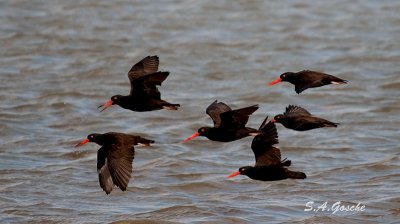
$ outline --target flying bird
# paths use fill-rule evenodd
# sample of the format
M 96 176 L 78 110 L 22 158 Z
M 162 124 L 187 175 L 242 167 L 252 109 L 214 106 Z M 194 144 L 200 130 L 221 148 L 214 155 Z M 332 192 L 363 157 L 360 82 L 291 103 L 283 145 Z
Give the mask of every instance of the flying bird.
M 269 83 L 269 87 L 278 83 L 285 81 L 295 85 L 295 91 L 299 94 L 305 90 L 309 88 L 313 88 L 331 84 L 344 84 L 349 81 L 331 75 L 319 72 L 307 70 L 305 70 L 298 72 L 286 72 L 280 75 L 280 78 L 276 79 L 276 80 Z
M 118 95 L 113 96 L 104 104 L 99 106 L 103 111 L 113 105 L 118 105 L 123 108 L 126 109 L 139 112 L 150 111 L 163 109 L 170 110 L 177 110 L 180 105 L 178 104 L 172 104 L 161 99 L 161 94 L 156 86 L 161 86 L 162 82 L 169 76 L 169 72 L 164 72 L 158 71 L 159 61 L 159 56 L 147 56 L 139 62 L 134 65 L 128 73 L 128 77 L 130 81 L 131 87 L 130 94 L 126 96 Z
M 258 109 L 258 105 L 255 105 L 239 109 L 233 110 L 227 105 L 222 102 L 218 102 L 217 100 L 207 107 L 206 112 L 212 119 L 214 123 L 214 127 L 202 127 L 195 133 L 184 141 L 184 143 L 198 136 L 203 136 L 213 141 L 228 142 L 240 139 L 249 136 L 254 136 L 261 133 L 259 130 L 245 126 L 248 121 L 250 115 Z
M 307 110 L 301 107 L 293 105 L 289 105 L 286 110 L 283 114 L 276 115 L 272 121 L 272 122 L 281 123 L 284 127 L 298 131 L 305 131 L 325 127 L 337 127 L 338 123 L 334 123 L 330 121 L 320 118 L 312 116 Z
M 271 122 L 266 123 L 268 116 L 264 121 L 260 127 L 262 133 L 254 137 L 251 147 L 255 157 L 256 162 L 254 166 L 246 166 L 239 168 L 239 170 L 229 175 L 228 178 L 231 178 L 238 175 L 245 175 L 252 179 L 256 180 L 267 181 L 274 181 L 281 180 L 289 178 L 296 179 L 305 179 L 307 175 L 302 172 L 292 171 L 287 168 L 291 165 L 291 161 L 285 159 L 281 161 L 281 154 L 279 149 L 272 145 L 278 144 L 278 135 L 275 124 Z
M 100 187 L 108 194 L 112 191 L 114 185 L 118 186 L 122 191 L 126 190 L 129 181 L 131 177 L 132 169 L 132 164 L 135 152 L 134 145 L 142 144 L 148 146 L 155 141 L 147 139 L 141 137 L 128 134 L 113 132 L 109 132 L 104 134 L 100 134 L 94 133 L 87 136 L 88 137 L 75 146 L 76 147 L 82 146 L 89 142 L 93 142 L 103 147 L 98 150 L 97 157 L 97 168 Z

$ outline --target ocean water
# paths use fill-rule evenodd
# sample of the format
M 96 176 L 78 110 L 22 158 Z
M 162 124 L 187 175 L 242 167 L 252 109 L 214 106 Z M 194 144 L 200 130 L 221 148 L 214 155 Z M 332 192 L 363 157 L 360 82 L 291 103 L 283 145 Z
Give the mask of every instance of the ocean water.
M 394 1 L 193 1 L 39 1 L 0 1 L 0 135 L 0 223 L 7 223 L 309 223 L 398 223 L 400 215 L 400 25 L 400 2 Z M 259 103 L 260 109 L 251 116 L 248 125 L 257 128 L 265 117 L 281 113 L 289 103 L 302 106 L 315 115 L 340 123 L 340 127 L 296 132 L 277 124 L 282 157 L 292 160 L 292 170 L 305 172 L 308 179 L 262 182 L 239 176 L 229 180 L 225 177 L 242 166 L 254 164 L 250 137 L 229 143 L 213 142 L 199 137 L 186 143 L 182 141 L 202 126 L 212 125 L 212 121 L 205 113 L 205 108 L 215 100 L 223 101 L 235 109 Z M 98 185 L 96 162 L 98 145 L 93 144 L 77 149 L 72 147 L 92 132 L 103 133 L 111 131 L 134 133 L 157 141 L 152 147 L 136 147 L 133 176 L 125 193 L 116 188 L 107 196 Z M 164 100 L 182 104 L 178 111 L 133 112 L 114 106 L 101 113 L 95 108 L 116 94 L 128 94 L 130 86 L 126 74 L 132 65 L 147 55 L 159 55 L 160 69 L 172 73 L 160 88 Z M 299 71 L 304 69 L 321 71 L 349 80 L 347 85 L 321 87 L 296 94 L 292 85 L 284 83 L 269 87 L 265 85 L 287 71 Z M 361 212 L 332 211 L 332 205 L 339 201 L 344 205 L 362 204 L 366 208 Z M 306 211 L 308 201 L 322 208 L 325 201 L 330 211 Z

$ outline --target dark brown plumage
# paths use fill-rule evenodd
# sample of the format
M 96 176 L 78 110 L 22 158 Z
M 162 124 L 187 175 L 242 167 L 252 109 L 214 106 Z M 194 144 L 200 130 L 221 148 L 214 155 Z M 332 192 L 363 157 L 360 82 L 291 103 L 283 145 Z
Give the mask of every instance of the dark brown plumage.
M 236 176 L 240 174 L 245 175 L 252 179 L 264 181 L 272 181 L 281 180 L 289 178 L 296 179 L 305 179 L 306 177 L 305 173 L 294 171 L 290 171 L 287 167 L 291 165 L 291 160 L 281 160 L 281 154 L 279 149 L 272 146 L 278 143 L 278 134 L 274 123 L 270 122 L 266 123 L 267 117 L 259 128 L 263 133 L 258 135 L 253 139 L 251 147 L 255 156 L 256 163 L 254 167 L 250 166 L 241 167 L 237 172 L 235 172 L 228 176 L 228 178 Z
M 293 105 L 289 105 L 286 110 L 283 114 L 276 115 L 272 121 L 273 122 L 281 123 L 284 127 L 298 131 L 305 131 L 325 127 L 337 127 L 338 123 L 334 123 L 330 121 L 320 118 L 312 116 L 307 110 L 301 107 Z
M 90 142 L 94 142 L 102 146 L 98 151 L 97 158 L 97 167 L 100 187 L 108 194 L 112 191 L 114 185 L 118 186 L 122 191 L 126 190 L 129 181 L 131 177 L 132 169 L 132 164 L 135 152 L 134 145 L 140 144 L 149 145 L 155 142 L 141 137 L 122 133 L 110 132 L 103 134 L 99 134 L 95 133 L 88 135 L 87 139 L 84 140 L 75 146 L 78 147 Z
M 195 133 L 184 141 L 184 143 L 198 136 L 204 136 L 213 141 L 228 142 L 240 139 L 248 136 L 255 135 L 259 134 L 261 132 L 256 129 L 248 127 L 245 127 L 248 121 L 250 115 L 258 109 L 258 105 L 255 105 L 239 109 L 233 110 L 228 106 L 222 102 L 214 101 L 206 110 L 206 112 L 212 119 L 214 123 L 214 127 L 202 127 Z
M 280 75 L 280 76 L 281 77 L 274 81 L 269 83 L 270 86 L 278 83 L 284 81 L 288 82 L 294 85 L 295 85 L 295 89 L 296 93 L 300 94 L 300 93 L 309 88 L 313 88 L 331 84 L 344 84 L 348 82 L 347 80 L 344 80 L 334 76 L 327 74 L 319 72 L 307 70 L 302 70 L 304 71 L 296 72 L 287 72 Z
M 128 73 L 128 77 L 131 85 L 131 90 L 129 95 L 127 96 L 118 95 L 112 96 L 110 100 L 104 104 L 99 106 L 99 108 L 103 107 L 102 111 L 115 104 L 120 106 L 123 108 L 138 112 L 158 110 L 162 109 L 175 110 L 181 105 L 177 104 L 171 104 L 161 99 L 161 94 L 156 86 L 161 86 L 162 82 L 169 76 L 169 72 L 164 72 L 158 71 L 159 61 L 158 56 L 148 56 L 134 65 Z

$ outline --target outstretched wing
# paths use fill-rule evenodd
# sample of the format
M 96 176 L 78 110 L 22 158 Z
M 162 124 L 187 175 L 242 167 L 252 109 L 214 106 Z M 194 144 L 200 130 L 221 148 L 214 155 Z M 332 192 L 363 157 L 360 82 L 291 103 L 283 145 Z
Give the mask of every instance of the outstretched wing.
M 263 133 L 254 137 L 251 147 L 253 151 L 255 158 L 256 162 L 256 166 L 264 166 L 281 165 L 281 157 L 280 150 L 272 146 L 279 143 L 278 139 L 278 135 L 275 123 L 270 122 L 266 123 L 267 117 L 261 126 L 259 130 Z
M 118 146 L 113 146 L 119 148 L 116 150 L 111 151 L 108 157 L 107 158 L 109 161 L 109 168 L 111 176 L 113 179 L 114 184 L 119 187 L 122 191 L 125 191 L 129 181 L 131 177 L 132 169 L 132 163 L 134 158 L 134 154 L 135 152 L 133 146 L 128 146 L 116 145 Z M 130 148 L 125 148 L 128 147 Z
M 221 123 L 221 121 L 220 114 L 229 111 L 231 111 L 231 108 L 224 103 L 222 102 L 217 102 L 217 100 L 214 101 L 214 102 L 207 107 L 206 112 L 212 119 L 214 123 L 214 127 L 219 127 Z
M 279 142 L 278 137 L 278 133 L 276 128 L 276 124 L 270 121 L 261 126 L 259 130 L 261 130 L 263 135 L 262 140 L 263 144 L 267 145 L 271 145 L 278 144 Z M 265 122 L 268 117 L 267 116 L 265 120 L 263 123 Z
M 298 115 L 307 116 L 311 116 L 311 113 L 310 113 L 305 109 L 301 107 L 294 105 L 289 105 L 286 109 L 286 111 L 284 113 L 285 116 L 294 116 Z
M 245 127 L 246 123 L 248 122 L 249 116 L 253 113 L 259 108 L 258 105 L 254 105 L 252 106 L 251 106 L 235 110 L 228 111 L 220 114 L 221 121 L 220 126 L 220 127 L 227 128 L 240 128 Z
M 108 166 L 108 160 L 107 158 L 108 154 L 108 150 L 106 147 L 102 147 L 98 150 L 97 161 L 97 168 L 99 179 L 99 183 L 101 188 L 108 194 L 112 191 L 114 185 Z
M 125 191 L 129 181 L 131 177 L 132 169 L 132 164 L 134 157 L 134 150 L 133 146 L 121 145 L 117 144 L 113 144 L 107 148 L 103 147 L 98 151 L 98 167 L 100 186 L 105 190 L 107 194 L 111 192 L 113 184 L 117 186 L 122 190 Z
M 159 59 L 157 55 L 153 56 L 148 56 L 143 59 L 134 65 L 132 67 L 128 73 L 128 77 L 131 82 L 139 77 L 143 76 L 144 75 L 154 73 L 158 71 L 159 61 Z
M 162 82 L 168 77 L 169 73 L 170 72 L 156 72 L 154 73 L 148 74 L 137 78 L 132 81 L 131 82 L 131 90 L 130 95 L 134 95 L 140 97 L 148 97 L 161 99 L 161 95 L 156 85 L 161 86 Z
M 258 130 L 260 130 L 264 132 L 266 131 L 264 131 L 267 127 L 268 131 L 270 127 L 275 127 L 270 125 L 272 124 L 268 124 L 272 122 L 268 122 L 267 124 L 268 118 L 268 116 L 266 116 L 266 117 L 260 126 Z
M 256 161 L 255 166 L 282 166 L 281 155 L 280 150 L 277 148 L 272 146 L 270 147 L 265 149 L 263 154 L 262 154 L 257 157 L 256 156 Z

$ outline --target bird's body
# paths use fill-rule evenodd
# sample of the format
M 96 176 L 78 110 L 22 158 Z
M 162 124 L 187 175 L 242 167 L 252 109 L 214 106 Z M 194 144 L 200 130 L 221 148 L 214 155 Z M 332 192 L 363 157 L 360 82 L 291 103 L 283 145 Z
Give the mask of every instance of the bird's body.
M 109 132 L 104 134 L 98 134 L 94 133 L 89 135 L 85 140 L 76 145 L 76 147 L 81 146 L 89 142 L 94 142 L 102 146 L 98 151 L 97 156 L 97 168 L 100 186 L 108 195 L 112 190 L 114 185 L 118 186 L 123 191 L 125 191 L 131 177 L 132 169 L 132 164 L 135 154 L 134 145 L 140 144 L 149 145 L 155 142 L 138 136 L 114 132 Z
M 279 149 L 273 146 L 273 145 L 278 143 L 278 136 L 276 128 L 274 123 L 270 122 L 266 123 L 267 117 L 259 128 L 263 133 L 258 135 L 253 139 L 251 148 L 252 148 L 255 158 L 256 162 L 254 166 L 248 166 L 242 167 L 237 171 L 227 177 L 230 178 L 240 174 L 245 175 L 252 179 L 264 181 L 274 181 L 286 179 L 290 178 L 295 179 L 305 179 L 306 175 L 302 172 L 292 171 L 287 168 L 291 165 L 291 160 L 281 160 L 281 154 Z
M 255 105 L 235 110 L 233 110 L 228 106 L 221 102 L 214 101 L 206 110 L 206 112 L 212 119 L 214 123 L 214 127 L 204 127 L 200 128 L 197 132 L 190 137 L 185 140 L 185 142 L 190 140 L 198 136 L 203 136 L 213 141 L 228 142 L 240 139 L 245 137 L 259 134 L 261 132 L 259 130 L 245 126 L 248 120 L 250 115 L 258 109 L 258 105 Z
M 343 84 L 347 83 L 347 80 L 344 80 L 335 76 L 319 72 L 307 70 L 302 70 L 304 71 L 296 72 L 288 72 L 284 73 L 276 80 L 270 83 L 269 85 L 273 85 L 279 82 L 284 81 L 288 82 L 294 85 L 295 85 L 295 89 L 296 93 L 300 94 L 300 93 L 309 88 L 314 88 L 326 85 L 333 84 Z
M 286 128 L 298 131 L 305 131 L 325 127 L 337 127 L 338 123 L 334 123 L 330 121 L 320 118 L 312 116 L 308 111 L 303 108 L 299 107 L 300 106 L 289 105 L 284 113 L 275 116 L 273 122 L 281 123 Z
M 176 110 L 178 106 L 174 104 L 171 104 L 161 99 L 149 98 L 144 98 L 133 96 L 123 96 L 118 99 L 119 103 L 119 106 L 125 109 L 126 109 L 138 112 L 143 112 L 157 110 L 165 109 L 170 110 Z
M 230 128 L 232 129 L 218 128 L 209 128 L 206 135 L 203 135 L 209 139 L 209 140 L 223 142 L 229 142 L 233 141 L 253 135 L 257 135 L 259 132 L 258 130 L 253 128 L 247 127 L 243 127 L 238 129 Z
M 290 116 L 283 119 L 278 123 L 281 123 L 286 128 L 298 131 L 306 131 L 318 128 L 329 127 L 337 127 L 337 124 L 321 118 L 309 116 L 303 116 L 299 115 L 301 116 Z
M 181 105 L 177 104 L 172 104 L 161 99 L 161 94 L 156 86 L 161 86 L 162 82 L 169 76 L 169 72 L 164 72 L 158 71 L 159 60 L 158 56 L 148 56 L 143 59 L 132 67 L 128 74 L 131 86 L 130 94 L 126 96 L 118 95 L 112 96 L 110 100 L 98 108 L 103 107 L 102 111 L 115 104 L 120 106 L 125 109 L 140 112 L 158 110 L 162 109 L 175 110 Z
M 256 180 L 265 181 L 275 181 L 282 180 L 290 178 L 291 179 L 305 179 L 306 175 L 302 172 L 292 171 L 285 167 L 265 166 L 256 166 L 254 167 L 247 167 L 247 169 L 242 169 L 242 175 L 245 175 L 252 179 Z

